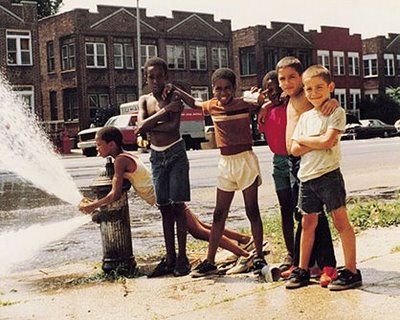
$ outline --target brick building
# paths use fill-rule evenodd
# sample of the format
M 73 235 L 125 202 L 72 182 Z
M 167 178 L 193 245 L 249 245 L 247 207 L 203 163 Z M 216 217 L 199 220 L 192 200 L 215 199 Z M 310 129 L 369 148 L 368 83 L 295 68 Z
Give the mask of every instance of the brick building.
M 43 19 L 39 23 L 41 65 L 44 120 L 64 120 L 70 135 L 75 135 L 77 131 L 88 127 L 93 119 L 97 109 L 106 107 L 110 105 L 117 106 L 124 102 L 136 100 L 138 95 L 136 17 L 136 8 L 107 6 L 98 6 L 95 14 L 85 9 L 78 9 Z M 153 56 L 160 56 L 168 62 L 170 79 L 190 83 L 193 95 L 207 99 L 211 92 L 210 78 L 213 70 L 219 67 L 232 65 L 231 34 L 231 25 L 229 20 L 214 21 L 213 15 L 188 12 L 172 11 L 172 18 L 160 16 L 148 17 L 145 9 L 140 9 L 141 49 L 140 59 L 142 66 L 147 59 Z
M 334 93 L 335 97 L 348 112 L 359 116 L 359 103 L 363 95 L 363 70 L 361 66 L 362 52 L 362 42 L 360 34 L 356 34 L 350 35 L 348 28 L 321 26 L 321 32 L 314 31 L 310 31 L 311 36 L 314 46 L 312 63 L 317 63 L 323 65 L 329 69 L 335 83 L 335 89 Z
M 11 85 L 13 90 L 17 92 L 20 96 L 24 98 L 27 104 L 39 117 L 42 116 L 40 80 L 38 27 L 36 2 L 23 1 L 19 4 L 11 4 L 11 0 L 0 0 L 0 44 L 0 68 Z
M 363 40 L 363 58 L 364 80 L 365 96 L 371 99 L 375 98 L 379 95 L 384 95 L 388 87 L 400 87 L 400 34 L 389 33 L 388 37 L 380 36 Z
M 237 75 L 240 75 L 238 90 L 246 90 L 253 86 L 261 86 L 262 79 L 266 72 L 275 69 L 276 63 L 285 56 L 293 55 L 299 58 L 305 66 L 309 66 L 311 62 L 313 47 L 312 40 L 308 32 L 305 32 L 302 24 L 279 22 L 271 22 L 271 28 L 259 25 L 233 31 L 232 38 L 234 60 L 234 68 Z

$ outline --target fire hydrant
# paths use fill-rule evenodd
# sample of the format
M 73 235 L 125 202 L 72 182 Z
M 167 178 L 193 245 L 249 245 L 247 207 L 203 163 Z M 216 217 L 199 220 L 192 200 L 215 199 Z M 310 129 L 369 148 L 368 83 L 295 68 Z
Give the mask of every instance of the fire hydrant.
M 102 241 L 103 257 L 102 270 L 107 274 L 113 271 L 120 275 L 130 275 L 134 274 L 136 267 L 136 263 L 132 248 L 131 232 L 127 192 L 131 186 L 128 180 L 124 180 L 121 198 L 95 212 L 92 216 L 92 220 L 100 224 L 100 229 Z M 107 195 L 110 191 L 112 187 L 111 180 L 114 173 L 114 168 L 111 157 L 107 161 L 105 174 L 99 175 L 94 181 L 91 186 L 97 197 L 99 199 Z

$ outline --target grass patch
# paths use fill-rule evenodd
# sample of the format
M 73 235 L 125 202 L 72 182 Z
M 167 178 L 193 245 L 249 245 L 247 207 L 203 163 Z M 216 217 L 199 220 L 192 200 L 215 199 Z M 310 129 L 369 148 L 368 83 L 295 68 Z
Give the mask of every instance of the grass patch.
M 19 301 L 14 301 L 4 300 L 6 301 L 0 300 L 0 307 L 9 306 L 19 303 Z
M 391 253 L 399 253 L 400 251 L 400 246 L 397 246 L 391 249 Z

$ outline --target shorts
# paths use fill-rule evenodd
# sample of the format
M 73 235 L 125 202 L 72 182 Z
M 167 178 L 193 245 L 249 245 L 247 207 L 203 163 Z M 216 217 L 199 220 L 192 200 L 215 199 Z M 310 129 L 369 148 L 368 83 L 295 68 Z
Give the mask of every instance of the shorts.
M 273 159 L 273 170 L 272 174 L 275 186 L 275 190 L 278 191 L 288 189 L 292 188 L 291 187 L 290 173 L 289 166 L 289 160 L 288 156 L 285 156 L 274 154 Z
M 251 151 L 246 151 L 233 155 L 221 155 L 218 165 L 219 174 L 217 178 L 217 188 L 223 191 L 230 192 L 238 190 L 245 190 L 253 184 L 256 179 L 258 179 L 258 186 L 262 184 L 258 160 L 258 159 L 254 152 L 250 150 Z
M 180 203 L 190 201 L 189 163 L 186 152 L 185 142 L 182 140 L 164 151 L 156 151 L 151 148 L 151 153 L 150 160 L 152 168 L 152 176 L 155 194 L 158 206 L 163 206 L 175 203 Z
M 326 212 L 330 212 L 346 205 L 346 194 L 344 180 L 339 168 L 317 178 L 300 183 L 300 189 L 298 207 L 303 215 L 314 213 L 322 213 L 325 205 Z

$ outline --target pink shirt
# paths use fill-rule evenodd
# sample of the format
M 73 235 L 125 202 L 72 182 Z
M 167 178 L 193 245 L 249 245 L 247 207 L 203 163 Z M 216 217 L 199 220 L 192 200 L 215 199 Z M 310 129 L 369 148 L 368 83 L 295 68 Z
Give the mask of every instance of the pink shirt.
M 270 106 L 266 115 L 264 124 L 259 126 L 259 131 L 264 133 L 270 149 L 274 154 L 285 156 L 288 155 L 286 147 L 286 138 L 285 140 L 286 131 L 287 117 L 286 110 L 287 104 L 285 103 L 279 106 Z

